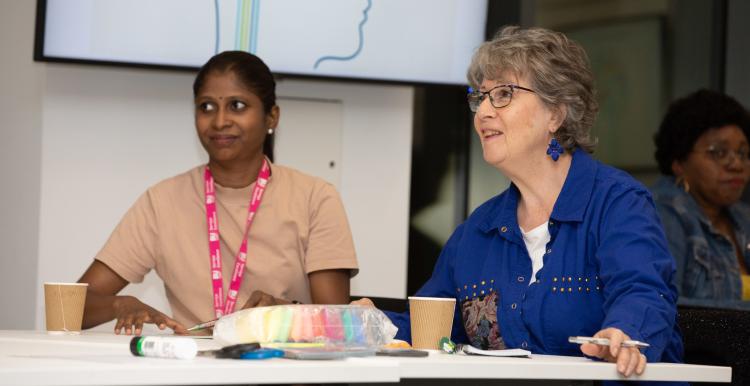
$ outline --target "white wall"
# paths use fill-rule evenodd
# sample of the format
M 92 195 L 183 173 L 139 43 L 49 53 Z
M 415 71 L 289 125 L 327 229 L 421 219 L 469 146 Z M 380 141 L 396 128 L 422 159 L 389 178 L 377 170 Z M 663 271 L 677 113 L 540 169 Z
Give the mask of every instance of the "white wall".
M 195 138 L 192 119 L 192 74 L 75 65 L 45 64 L 46 79 L 42 100 L 42 170 L 38 273 L 35 280 L 39 289 L 44 281 L 74 281 L 78 279 L 124 213 L 147 187 L 167 177 L 177 174 L 205 161 L 199 142 Z M 161 284 L 152 273 L 145 283 L 127 287 L 125 292 L 135 295 L 157 308 L 169 312 Z M 43 328 L 43 292 L 39 291 L 36 299 L 37 309 L 36 328 Z
M 35 1 L 11 0 L 0 2 L 0 104 L 0 197 L 0 311 L 0 328 L 29 328 L 34 323 L 36 280 L 40 181 L 41 127 L 41 89 L 44 73 L 41 65 L 31 63 L 32 56 Z
M 279 83 L 278 94 L 287 97 L 340 100 L 343 106 L 342 117 L 343 126 L 341 184 L 340 191 L 348 214 L 360 265 L 360 273 L 352 282 L 352 294 L 402 298 L 406 296 L 406 278 L 412 129 L 413 87 L 347 83 L 290 80 Z
M 3 127 L 1 179 L 21 185 L 21 193 L 2 188 L 2 266 L 0 287 L 3 310 L 18 310 L 0 313 L 0 328 L 44 328 L 41 284 L 45 281 L 73 281 L 78 279 L 128 207 L 150 185 L 205 161 L 205 156 L 194 134 L 191 99 L 192 73 L 31 62 L 34 2 L 16 0 L 0 3 L 3 58 L 0 63 Z M 295 131 L 305 122 L 304 130 L 326 132 L 328 136 L 339 136 L 316 147 L 280 133 L 278 162 L 284 164 L 283 154 L 307 154 L 314 159 L 321 148 L 329 153 L 339 169 L 326 176 L 338 186 L 347 209 L 360 261 L 361 272 L 352 282 L 352 294 L 397 297 L 406 296 L 406 265 L 413 91 L 412 87 L 298 80 L 282 80 L 277 87 L 282 114 L 280 130 Z M 150 275 L 142 285 L 129 286 L 126 290 L 158 308 L 168 310 L 159 279 Z M 293 166 L 304 170 L 314 162 L 290 157 Z M 321 126 L 341 125 L 324 131 Z

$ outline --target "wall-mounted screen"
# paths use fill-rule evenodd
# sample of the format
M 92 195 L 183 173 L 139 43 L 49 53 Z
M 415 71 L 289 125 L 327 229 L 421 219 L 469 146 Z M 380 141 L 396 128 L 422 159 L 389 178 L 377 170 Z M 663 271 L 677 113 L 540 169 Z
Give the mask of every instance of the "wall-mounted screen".
M 274 72 L 281 74 L 423 83 L 466 84 L 465 75 L 472 53 L 484 39 L 488 0 L 39 0 L 35 59 L 43 61 L 77 61 L 146 66 L 197 68 L 215 53 L 227 50 L 245 50 L 259 55 Z

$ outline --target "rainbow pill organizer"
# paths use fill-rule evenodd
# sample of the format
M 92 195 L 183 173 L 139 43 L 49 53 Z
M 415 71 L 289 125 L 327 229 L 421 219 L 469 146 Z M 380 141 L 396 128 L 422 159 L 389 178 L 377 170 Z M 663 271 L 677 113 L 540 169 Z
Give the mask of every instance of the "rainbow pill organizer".
M 318 343 L 343 347 L 377 347 L 390 343 L 397 332 L 396 328 L 382 311 L 372 307 L 353 305 L 282 305 L 278 306 L 262 307 L 242 310 L 225 316 L 216 321 L 213 332 L 214 340 L 224 345 L 257 342 L 262 344 L 285 343 Z

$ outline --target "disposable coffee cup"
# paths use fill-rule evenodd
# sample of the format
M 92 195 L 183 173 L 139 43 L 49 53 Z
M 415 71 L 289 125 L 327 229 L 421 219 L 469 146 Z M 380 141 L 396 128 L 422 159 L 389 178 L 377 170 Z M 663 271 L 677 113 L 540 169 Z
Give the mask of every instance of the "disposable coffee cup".
M 49 334 L 80 334 L 82 326 L 82 322 L 88 283 L 44 283 L 45 303 L 46 329 Z
M 412 346 L 417 349 L 439 349 L 439 342 L 442 337 L 450 337 L 452 328 L 456 298 L 409 297 Z

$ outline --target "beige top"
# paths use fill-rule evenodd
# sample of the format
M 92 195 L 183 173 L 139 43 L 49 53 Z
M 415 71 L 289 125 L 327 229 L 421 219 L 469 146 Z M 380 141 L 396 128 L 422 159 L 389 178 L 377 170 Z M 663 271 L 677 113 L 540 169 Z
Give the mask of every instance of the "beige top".
M 276 297 L 308 303 L 311 299 L 307 273 L 328 269 L 350 269 L 355 276 L 358 267 L 350 230 L 342 202 L 334 187 L 323 180 L 283 166 L 271 165 L 271 176 L 249 234 L 247 263 L 238 299 L 238 308 L 244 304 L 254 290 L 261 290 Z M 204 165 L 158 183 L 147 190 L 128 211 L 96 258 L 129 282 L 139 283 L 152 268 L 164 282 L 167 297 L 175 319 L 186 326 L 214 318 L 210 265 L 204 197 Z M 227 293 L 237 252 L 242 241 L 253 184 L 240 190 L 216 185 L 217 211 L 219 220 L 224 292 Z

